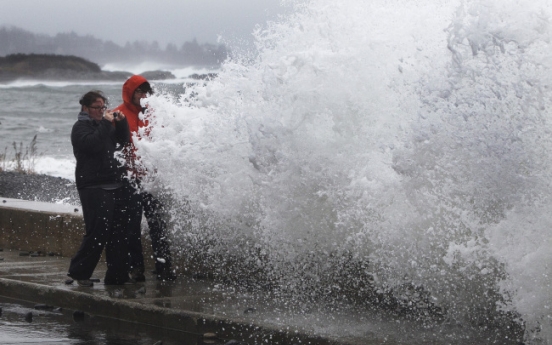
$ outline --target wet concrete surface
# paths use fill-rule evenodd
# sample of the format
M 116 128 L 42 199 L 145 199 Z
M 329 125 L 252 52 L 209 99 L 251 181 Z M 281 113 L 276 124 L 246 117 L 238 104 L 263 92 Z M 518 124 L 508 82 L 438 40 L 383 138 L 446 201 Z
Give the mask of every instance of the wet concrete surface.
M 0 319 L 0 344 L 26 344 L 43 339 L 49 344 L 155 344 L 161 340 L 165 344 L 230 344 L 234 345 L 277 344 L 357 345 L 386 344 L 463 344 L 518 344 L 499 332 L 475 330 L 451 323 L 423 324 L 377 313 L 341 310 L 314 305 L 300 305 L 292 298 L 286 298 L 269 291 L 248 292 L 207 280 L 202 280 L 180 275 L 176 282 L 159 282 L 149 273 L 144 283 L 127 286 L 106 286 L 102 283 L 106 263 L 100 262 L 94 276 L 101 281 L 90 288 L 65 283 L 69 258 L 53 256 L 20 256 L 20 251 L 0 251 L 0 295 L 11 299 L 0 299 L 0 307 L 5 306 Z M 24 317 L 35 304 L 51 305 L 54 309 L 36 312 L 32 322 L 25 321 Z M 86 317 L 78 323 L 72 319 L 74 311 L 83 311 Z M 26 303 L 23 308 L 4 304 Z M 9 302 L 15 299 L 24 302 Z
M 160 282 L 149 272 L 145 283 L 128 286 L 106 286 L 102 283 L 105 272 L 105 262 L 99 262 L 94 277 L 101 281 L 90 288 L 65 283 L 70 258 L 58 256 L 21 256 L 21 251 L 3 249 L 0 253 L 0 295 L 23 303 L 46 304 L 63 309 L 61 313 L 43 312 L 35 321 L 42 320 L 48 329 L 53 330 L 45 343 L 84 344 L 155 344 L 159 334 L 175 333 L 178 344 L 255 344 L 333 344 L 337 345 L 406 344 L 464 345 L 477 344 L 518 344 L 508 330 L 468 325 L 448 320 L 434 322 L 406 318 L 378 308 L 359 308 L 335 301 L 326 305 L 310 302 L 296 296 L 286 296 L 282 292 L 226 285 L 208 280 L 181 275 L 176 282 Z M 73 254 L 82 237 L 80 207 L 2 198 L 0 209 L 0 244 L 19 249 L 44 247 L 43 252 L 62 253 L 65 257 Z M 15 331 L 10 341 L 21 344 L 30 342 L 18 341 L 19 334 L 30 335 L 45 330 L 31 328 L 40 323 L 20 323 L 21 314 L 4 325 L 5 318 L 0 315 L 0 335 Z M 85 312 L 87 322 L 75 326 L 70 318 L 68 326 L 63 318 L 75 311 Z M 148 340 L 139 343 L 136 338 L 128 338 L 128 334 L 143 334 L 139 338 Z M 147 329 L 153 330 L 152 337 L 141 332 Z M 0 344 L 7 344 L 6 339 L 0 338 Z M 93 337 L 104 339 L 94 343 Z M 18 308 L 9 306 L 6 311 Z M 81 333 L 74 331 L 84 327 Z
M 251 294 L 218 284 L 208 280 L 200 280 L 180 275 L 176 282 L 164 282 L 156 280 L 151 272 L 144 283 L 121 286 L 106 286 L 102 284 L 105 271 L 105 262 L 100 262 L 93 277 L 101 280 L 92 287 L 79 287 L 76 283 L 66 284 L 69 258 L 53 256 L 21 256 L 19 251 L 3 250 L 0 255 L 0 295 L 19 300 L 50 305 L 70 311 L 81 310 L 89 317 L 95 320 L 111 320 L 106 323 L 98 322 L 97 332 L 106 324 L 113 325 L 125 320 L 137 325 L 153 326 L 168 332 L 177 332 L 188 338 L 183 344 L 224 344 L 233 340 L 248 344 L 360 344 L 380 343 L 375 339 L 340 339 L 329 336 L 324 337 L 317 334 L 316 325 L 306 325 L 304 320 L 282 314 L 283 305 L 279 305 L 269 294 Z M 48 312 L 43 318 L 62 318 Z
M 74 316 L 74 311 L 57 307 L 37 310 L 34 303 L 0 297 L 0 340 L 0 344 L 17 344 L 84 345 L 88 344 L 127 345 L 135 344 L 152 345 L 161 342 L 165 345 L 191 345 L 206 344 L 201 337 L 181 332 L 139 324 L 99 317 L 86 314 L 81 318 Z
M 70 255 L 74 253 L 82 236 L 81 207 L 2 198 L 0 212 L 0 242 L 9 248 L 42 250 L 42 253 L 61 253 L 56 256 L 23 256 L 16 250 L 0 252 L 0 296 L 39 303 L 45 303 L 72 310 L 82 310 L 91 315 L 126 321 L 189 333 L 201 337 L 207 333 L 216 333 L 218 343 L 237 339 L 247 344 L 362 344 L 379 343 L 377 337 L 344 337 L 334 332 L 343 328 L 334 325 L 337 316 L 324 310 L 318 313 L 312 313 L 313 307 L 304 308 L 295 306 L 296 302 L 293 296 L 283 298 L 270 291 L 249 292 L 239 288 L 187 276 L 180 276 L 176 282 L 158 282 L 152 273 L 147 274 L 147 283 L 130 286 L 106 286 L 102 283 L 105 272 L 105 262 L 99 263 L 93 277 L 101 280 L 91 288 L 77 286 L 76 282 L 69 285 L 65 284 Z

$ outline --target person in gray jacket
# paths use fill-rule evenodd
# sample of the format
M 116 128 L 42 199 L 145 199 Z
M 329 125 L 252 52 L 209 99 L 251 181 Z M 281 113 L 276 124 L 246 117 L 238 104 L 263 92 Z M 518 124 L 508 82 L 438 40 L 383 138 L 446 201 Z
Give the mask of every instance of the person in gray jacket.
M 104 280 L 105 285 L 121 285 L 129 282 L 126 233 L 125 225 L 128 221 L 127 202 L 122 180 L 126 168 L 115 158 L 115 153 L 130 141 L 128 124 L 124 114 L 106 111 L 106 98 L 101 91 L 90 91 L 80 98 L 81 111 L 71 133 L 71 141 L 76 162 L 75 177 L 83 212 L 85 227 L 85 235 L 75 256 L 71 259 L 68 276 L 76 280 L 79 286 L 94 286 L 90 279 L 98 263 L 105 246 L 107 269 Z

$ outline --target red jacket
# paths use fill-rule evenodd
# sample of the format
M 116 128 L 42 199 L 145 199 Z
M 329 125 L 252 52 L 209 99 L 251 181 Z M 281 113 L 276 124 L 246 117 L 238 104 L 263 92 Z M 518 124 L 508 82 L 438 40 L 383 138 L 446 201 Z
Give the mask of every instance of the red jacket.
M 142 170 L 135 166 L 136 156 L 134 143 L 140 138 L 137 132 L 139 128 L 146 127 L 148 126 L 148 121 L 139 119 L 139 114 L 143 111 L 142 107 L 134 105 L 132 102 L 134 91 L 142 84 L 147 81 L 145 78 L 139 75 L 133 75 L 123 84 L 122 95 L 123 103 L 114 109 L 117 111 L 121 111 L 125 116 L 129 126 L 131 141 L 130 145 L 125 150 L 125 156 L 130 170 L 137 176 L 141 176 L 145 173 Z

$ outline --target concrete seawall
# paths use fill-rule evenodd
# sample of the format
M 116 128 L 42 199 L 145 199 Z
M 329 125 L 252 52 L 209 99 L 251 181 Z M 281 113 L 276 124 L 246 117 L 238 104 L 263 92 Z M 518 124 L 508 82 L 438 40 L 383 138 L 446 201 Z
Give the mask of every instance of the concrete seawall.
M 84 234 L 84 225 L 80 206 L 62 205 L 26 201 L 14 199 L 0 198 L 0 247 L 14 250 L 40 252 L 45 254 L 50 253 L 60 256 L 69 257 L 76 252 Z
M 79 247 L 85 232 L 82 210 L 80 206 L 30 201 L 0 197 L 0 248 L 53 255 L 69 258 L 75 254 Z M 151 243 L 147 237 L 143 237 L 144 257 L 146 265 L 154 264 L 151 258 Z

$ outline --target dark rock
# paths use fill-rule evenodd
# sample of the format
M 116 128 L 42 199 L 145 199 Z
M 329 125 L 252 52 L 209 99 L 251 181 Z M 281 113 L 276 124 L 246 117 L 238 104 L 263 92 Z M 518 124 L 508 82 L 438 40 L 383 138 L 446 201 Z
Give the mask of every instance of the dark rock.
M 90 72 L 101 72 L 101 68 L 96 64 L 80 57 L 72 56 L 48 54 L 12 54 L 4 57 L 0 57 L 0 71 L 9 71 L 25 75 L 31 75 L 45 71 L 54 68 L 68 70 Z
M 0 306 L 0 317 L 2 314 L 2 308 Z
M 207 80 L 207 81 L 215 79 L 217 76 L 217 74 L 215 73 L 199 74 L 195 73 L 195 74 L 190 75 L 189 78 L 197 80 Z
M 68 279 L 66 280 L 65 281 L 66 286 L 67 285 L 71 285 L 74 281 L 73 279 Z
M 5 259 L 2 257 L 0 257 L 0 261 L 3 261 Z
M 2 250 L 4 249 L 0 248 L 0 252 L 4 251 Z
M 30 253 L 29 256 L 32 257 L 37 257 L 42 256 L 38 253 L 32 252 L 34 253 Z
M 21 252 L 20 251 L 19 256 L 28 256 L 31 254 L 28 252 L 22 251 L 24 252 Z
M 0 195 L 9 198 L 46 202 L 54 202 L 63 200 L 69 204 L 80 205 L 80 201 L 75 184 L 69 180 L 52 176 L 39 174 L 28 174 L 9 171 L 0 171 Z
M 141 73 L 140 74 L 140 75 L 149 80 L 159 80 L 176 79 L 175 75 L 168 71 L 156 70 L 154 71 L 148 71 Z
M 255 313 L 256 311 L 256 309 L 254 308 L 248 308 L 244 311 L 244 315 L 245 314 Z
M 162 341 L 158 341 L 153 344 L 155 345 L 161 345 L 164 343 Z
M 73 320 L 77 322 L 83 321 L 85 316 L 85 313 L 82 311 L 77 310 L 73 312 Z
M 85 80 L 89 81 L 106 80 L 113 80 L 124 81 L 132 75 L 130 72 L 117 71 L 111 72 L 102 70 L 97 64 L 82 58 L 74 56 L 46 54 L 12 54 L 5 57 L 0 57 L 0 81 L 6 81 L 19 79 L 64 80 Z
M 25 321 L 30 322 L 32 322 L 33 318 L 33 314 L 32 312 L 28 312 L 25 316 Z
M 89 279 L 92 283 L 93 282 L 99 283 L 100 281 L 100 279 L 98 278 L 91 278 Z
M 53 252 L 48 252 L 47 255 L 50 256 L 54 256 L 57 255 Z
M 36 304 L 34 307 L 34 309 L 39 310 L 53 310 L 54 308 L 54 306 L 52 306 L 44 304 Z
M 79 210 L 80 209 L 76 208 L 75 207 L 74 212 L 79 212 Z

